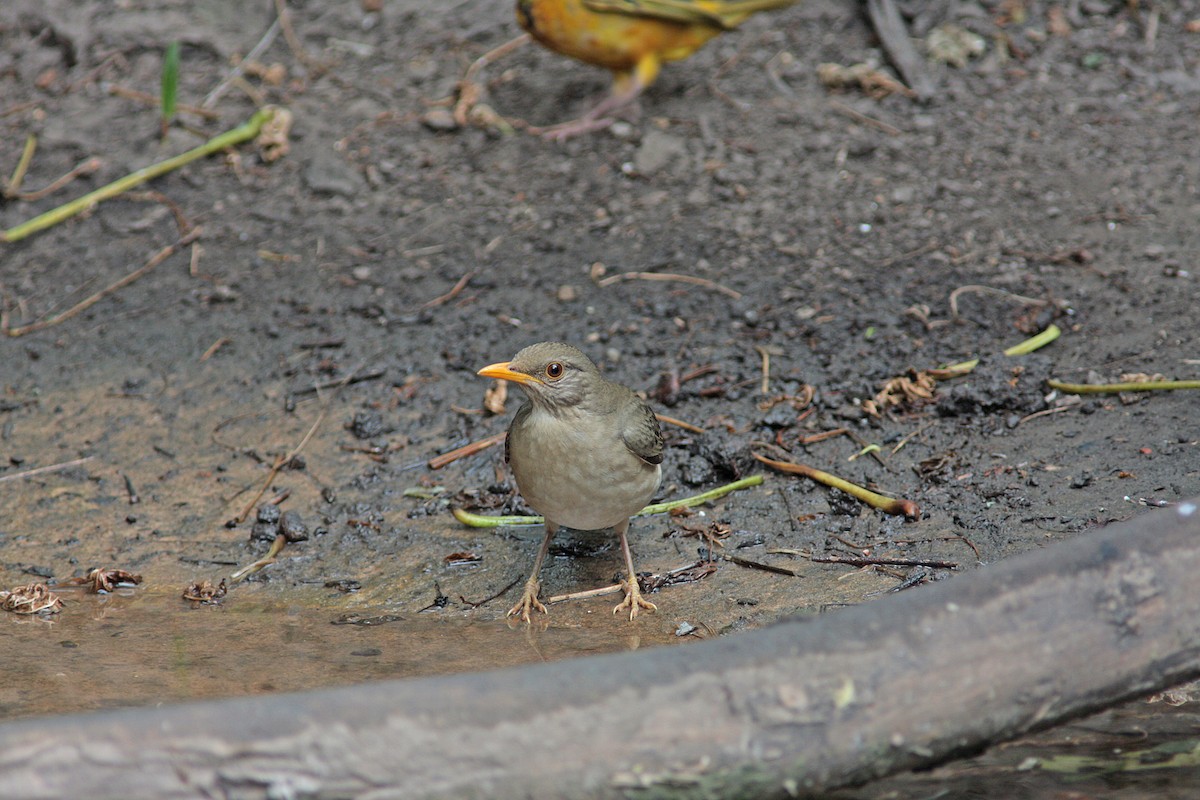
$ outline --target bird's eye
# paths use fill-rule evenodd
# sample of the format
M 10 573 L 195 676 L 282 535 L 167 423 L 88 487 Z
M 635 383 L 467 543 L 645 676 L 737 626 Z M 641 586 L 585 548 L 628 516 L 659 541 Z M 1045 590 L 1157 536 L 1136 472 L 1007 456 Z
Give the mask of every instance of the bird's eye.
M 561 378 L 564 373 L 564 366 L 558 362 L 550 362 L 545 368 L 545 373 L 548 378 L 555 380 Z

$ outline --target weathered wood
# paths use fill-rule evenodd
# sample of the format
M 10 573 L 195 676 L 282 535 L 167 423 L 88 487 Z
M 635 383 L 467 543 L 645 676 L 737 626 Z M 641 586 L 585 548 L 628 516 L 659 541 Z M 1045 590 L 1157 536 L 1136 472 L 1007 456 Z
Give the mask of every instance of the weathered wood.
M 797 790 L 845 785 L 904 769 L 931 764 L 1200 676 L 1200 515 L 1193 501 L 938 583 L 808 621 L 793 621 L 692 646 L 592 658 L 489 673 L 377 684 L 334 690 L 25 721 L 0 726 L 0 797 L 49 798 L 95 796 L 101 786 L 128 798 L 233 797 L 396 798 L 784 797 Z

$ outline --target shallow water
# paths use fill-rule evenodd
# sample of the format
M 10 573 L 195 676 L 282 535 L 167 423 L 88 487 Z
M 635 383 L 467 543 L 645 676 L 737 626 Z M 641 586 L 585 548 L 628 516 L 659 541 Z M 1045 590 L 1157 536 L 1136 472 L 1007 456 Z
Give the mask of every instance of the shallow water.
M 438 613 L 377 614 L 241 601 L 211 606 L 195 606 L 165 594 L 133 589 L 103 596 L 62 590 L 67 609 L 51 617 L 0 615 L 0 652 L 4 653 L 6 679 L 0 683 L 0 720 L 47 714 L 152 705 L 179 701 L 308 689 L 378 680 L 458 673 L 629 649 L 653 643 L 644 636 L 616 628 L 604 630 L 568 624 L 524 628 L 495 621 L 482 622 Z

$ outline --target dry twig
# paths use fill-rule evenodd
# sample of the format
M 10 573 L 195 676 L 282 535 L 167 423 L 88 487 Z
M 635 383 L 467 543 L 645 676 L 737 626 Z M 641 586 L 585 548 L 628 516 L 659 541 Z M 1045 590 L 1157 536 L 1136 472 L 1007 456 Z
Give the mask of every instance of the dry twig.
M 451 290 L 422 304 L 420 308 L 425 309 L 432 308 L 443 304 L 453 299 L 466 287 L 470 280 L 477 273 L 474 271 L 469 271 L 459 279 Z
M 668 415 L 655 413 L 656 419 L 663 423 L 675 426 L 696 434 L 700 434 L 704 433 L 704 429 L 700 427 Z
M 742 298 L 742 293 L 705 278 L 681 274 L 671 273 L 643 272 L 624 272 L 605 277 L 597 280 L 597 286 L 606 287 L 618 282 L 630 280 L 661 281 L 666 282 L 670 281 L 688 283 L 717 291 L 736 300 Z
M 274 562 L 286 544 L 287 538 L 285 534 L 281 533 L 276 536 L 266 554 L 261 558 L 244 567 L 239 569 L 230 575 L 230 580 L 236 581 L 255 573 Z
M 270 486 L 280 470 L 301 452 L 318 428 L 327 414 L 331 403 L 339 390 L 352 382 L 359 369 L 352 370 L 334 387 L 334 391 L 326 398 L 316 419 L 298 444 L 284 456 L 276 458 L 262 486 L 252 499 L 234 519 L 239 524 L 245 520 L 258 501 Z
M 107 296 L 132 283 L 156 267 L 181 248 L 196 240 L 202 232 L 202 227 L 196 227 L 175 242 L 163 248 L 157 253 L 143 266 L 85 299 L 69 309 L 59 314 L 21 326 L 13 327 L 9 324 L 7 310 L 0 309 L 0 329 L 5 335 L 14 338 L 53 326 L 70 318 L 87 309 Z
M 818 563 L 835 563 L 858 567 L 886 565 L 903 566 L 921 566 L 942 569 L 959 569 L 959 563 L 940 560 L 915 559 L 879 556 L 851 556 L 836 554 L 819 555 L 811 554 L 807 557 L 812 561 Z
M 81 458 L 42 467 L 35 468 L 4 476 L 0 476 L 0 483 L 15 480 L 27 478 L 42 474 L 63 470 L 92 460 L 95 456 L 90 456 Z
M 427 463 L 428 468 L 435 470 L 440 469 L 461 458 L 475 454 L 503 442 L 506 437 L 506 432 L 501 432 L 476 441 L 430 459 Z
M 453 120 L 461 128 L 477 117 L 476 110 L 483 92 L 477 79 L 478 75 L 485 67 L 530 42 L 531 38 L 526 32 L 494 48 L 481 56 L 473 62 L 459 82 L 458 91 L 459 95 L 453 110 Z M 486 121 L 493 122 L 491 115 L 485 112 Z

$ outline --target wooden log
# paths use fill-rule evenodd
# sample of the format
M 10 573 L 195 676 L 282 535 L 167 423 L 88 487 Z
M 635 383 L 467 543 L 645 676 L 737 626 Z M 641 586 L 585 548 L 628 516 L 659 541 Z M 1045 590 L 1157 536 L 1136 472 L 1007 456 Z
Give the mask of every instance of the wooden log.
M 266 797 L 341 798 L 433 798 L 788 797 L 800 791 L 849 785 L 900 770 L 931 765 L 1200 676 L 1200 515 L 1193 500 L 942 582 L 820 617 L 683 647 L 597 657 L 495 672 L 147 709 L 36 719 L 0 725 L 0 798 L 82 798 L 112 789 L 125 798 Z

